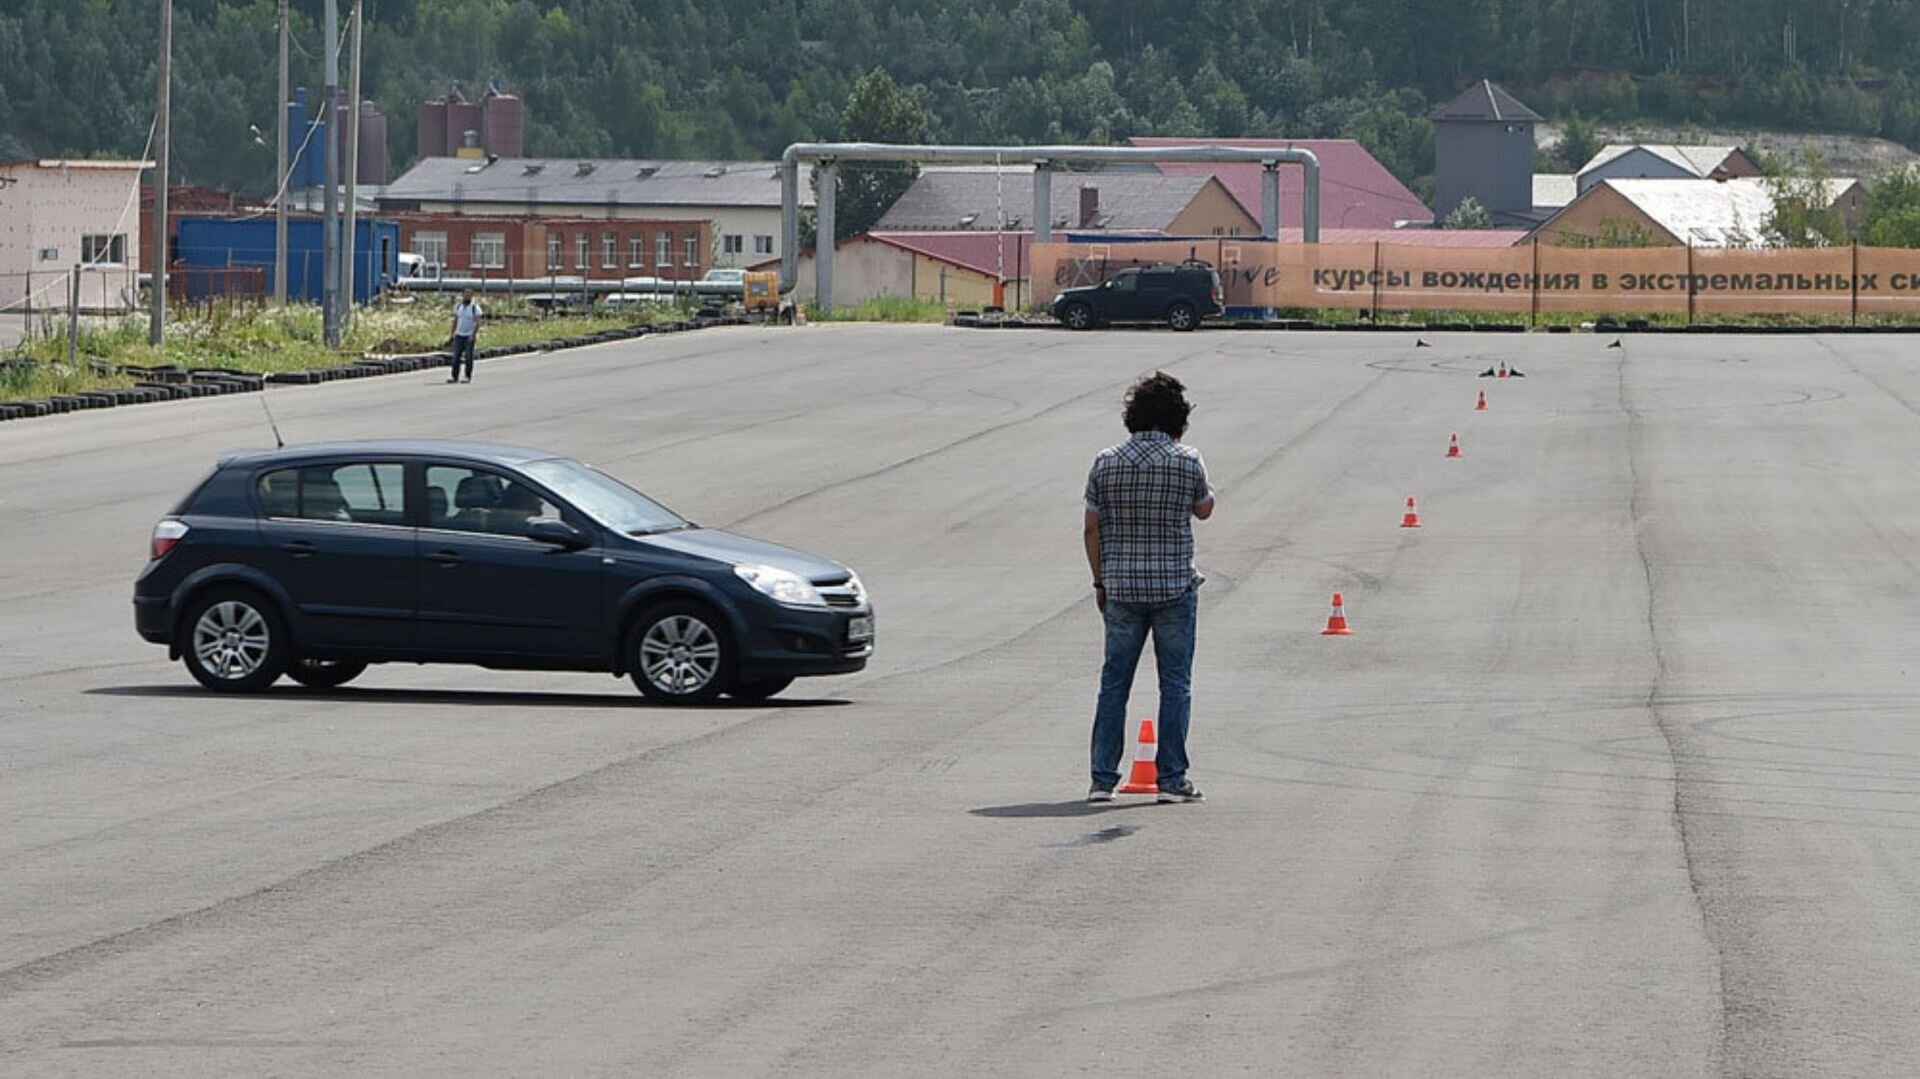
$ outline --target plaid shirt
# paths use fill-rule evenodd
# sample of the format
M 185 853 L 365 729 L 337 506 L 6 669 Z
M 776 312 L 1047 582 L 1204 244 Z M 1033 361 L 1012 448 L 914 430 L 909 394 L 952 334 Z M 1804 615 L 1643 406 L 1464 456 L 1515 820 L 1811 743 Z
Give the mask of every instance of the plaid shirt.
M 1202 581 L 1193 564 L 1194 543 L 1191 524 L 1193 508 L 1213 494 L 1200 453 L 1159 431 L 1135 433 L 1129 440 L 1101 452 L 1094 460 L 1085 489 L 1085 506 L 1100 517 L 1101 573 L 1108 599 L 1126 602 L 1159 602 L 1176 598 Z

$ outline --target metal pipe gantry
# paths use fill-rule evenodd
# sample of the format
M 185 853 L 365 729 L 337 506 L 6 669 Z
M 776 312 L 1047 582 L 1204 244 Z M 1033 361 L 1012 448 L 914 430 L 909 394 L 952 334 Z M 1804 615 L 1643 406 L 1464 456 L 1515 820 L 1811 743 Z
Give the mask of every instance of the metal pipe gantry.
M 1303 169 L 1303 241 L 1319 243 L 1320 166 L 1312 151 L 1294 148 L 1271 149 L 1199 145 L 1175 147 L 1008 146 L 938 146 L 872 143 L 795 143 L 782 155 L 782 252 L 778 291 L 790 294 L 797 282 L 799 250 L 799 172 L 802 162 L 820 167 L 823 181 L 817 200 L 818 236 L 825 241 L 816 243 L 816 304 L 832 307 L 836 165 L 846 162 L 917 162 L 996 165 L 1010 159 L 1031 162 L 1035 169 L 1033 234 L 1036 243 L 1051 241 L 1051 174 L 1056 164 L 1183 163 L 1260 163 L 1263 167 L 1262 229 L 1268 239 L 1278 239 L 1280 215 L 1278 166 L 1298 163 Z

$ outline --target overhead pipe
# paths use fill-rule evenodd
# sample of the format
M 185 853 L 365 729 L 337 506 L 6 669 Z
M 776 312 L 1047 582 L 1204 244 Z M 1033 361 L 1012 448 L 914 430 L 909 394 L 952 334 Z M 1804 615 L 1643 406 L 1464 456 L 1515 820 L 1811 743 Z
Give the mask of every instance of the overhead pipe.
M 943 146 L 867 143 L 796 143 L 786 148 L 781 160 L 783 245 L 779 281 L 780 293 L 791 293 L 797 282 L 799 250 L 799 170 L 802 163 L 828 166 L 818 197 L 819 234 L 826 242 L 816 242 L 816 302 L 831 307 L 834 247 L 831 226 L 835 209 L 836 185 L 831 182 L 832 166 L 848 162 L 999 164 L 1009 159 L 1032 162 L 1036 170 L 1033 232 L 1036 243 L 1051 239 L 1050 171 L 1057 164 L 1188 163 L 1257 163 L 1263 166 L 1262 230 L 1269 240 L 1280 236 L 1278 165 L 1299 164 L 1304 169 L 1303 238 L 1306 243 L 1320 242 L 1320 166 L 1312 151 L 1294 148 L 1271 149 L 1198 145 L 1177 147 L 1013 146 Z

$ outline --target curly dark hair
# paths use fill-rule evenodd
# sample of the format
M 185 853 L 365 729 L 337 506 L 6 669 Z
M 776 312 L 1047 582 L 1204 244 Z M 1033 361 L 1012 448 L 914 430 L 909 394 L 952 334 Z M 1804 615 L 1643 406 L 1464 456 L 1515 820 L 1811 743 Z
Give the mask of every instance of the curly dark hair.
M 1124 403 L 1123 418 L 1129 432 L 1159 431 L 1177 439 L 1186 432 L 1192 406 L 1184 397 L 1185 386 L 1177 379 L 1163 372 L 1156 371 L 1153 375 L 1141 378 L 1127 392 Z

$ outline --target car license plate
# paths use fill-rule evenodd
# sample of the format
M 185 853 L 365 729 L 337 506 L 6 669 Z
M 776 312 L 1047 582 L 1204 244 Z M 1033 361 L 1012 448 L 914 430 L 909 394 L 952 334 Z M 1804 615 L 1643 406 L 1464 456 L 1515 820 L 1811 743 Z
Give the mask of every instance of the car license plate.
M 849 642 L 858 642 L 870 640 L 874 637 L 874 622 L 872 616 L 858 616 L 850 619 L 848 623 L 847 635 Z

